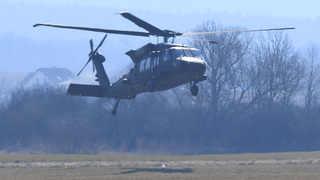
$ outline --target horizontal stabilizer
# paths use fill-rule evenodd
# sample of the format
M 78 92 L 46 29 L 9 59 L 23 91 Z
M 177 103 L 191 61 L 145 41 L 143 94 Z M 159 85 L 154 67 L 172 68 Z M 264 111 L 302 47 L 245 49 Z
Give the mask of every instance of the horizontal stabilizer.
M 74 84 L 70 84 L 67 93 L 69 95 L 85 96 L 98 97 L 107 97 L 108 91 L 108 87 L 101 86 L 97 85 L 90 85 Z

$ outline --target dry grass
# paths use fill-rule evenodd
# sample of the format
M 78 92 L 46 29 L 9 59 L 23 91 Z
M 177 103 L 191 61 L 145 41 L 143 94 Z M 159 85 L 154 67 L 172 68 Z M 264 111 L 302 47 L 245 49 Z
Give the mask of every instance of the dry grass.
M 56 179 L 63 179 L 67 180 L 76 179 L 95 179 L 99 180 L 110 179 L 232 179 L 257 179 L 261 180 L 266 179 L 318 179 L 320 176 L 320 152 L 294 152 L 292 153 L 245 154 L 219 155 L 181 156 L 143 155 L 59 155 L 32 155 L 10 154 L 0 154 L 0 179 L 34 180 L 41 179 L 47 180 Z M 166 165 L 165 169 L 161 168 L 162 164 Z

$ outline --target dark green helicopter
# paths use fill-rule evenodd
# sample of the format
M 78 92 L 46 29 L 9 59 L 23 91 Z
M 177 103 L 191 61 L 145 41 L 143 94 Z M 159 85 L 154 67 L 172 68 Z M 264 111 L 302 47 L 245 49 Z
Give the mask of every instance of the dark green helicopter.
M 162 30 L 138 18 L 127 12 L 121 12 L 120 15 L 146 30 L 149 32 L 129 31 L 117 30 L 94 28 L 58 25 L 50 24 L 36 24 L 32 27 L 43 26 L 47 26 L 61 28 L 81 30 L 107 33 L 148 37 L 152 36 L 164 37 L 164 43 L 153 44 L 149 43 L 136 50 L 131 50 L 125 53 L 132 59 L 134 64 L 129 73 L 124 76 L 114 83 L 110 83 L 109 79 L 102 64 L 106 59 L 98 50 L 108 35 L 106 34 L 98 46 L 94 50 L 92 40 L 90 40 L 90 46 L 91 50 L 88 61 L 78 74 L 78 76 L 91 60 L 97 72 L 96 75 L 99 85 L 70 84 L 67 93 L 69 95 L 101 97 L 115 98 L 116 102 L 112 112 L 115 116 L 120 99 L 134 99 L 137 94 L 147 92 L 164 91 L 179 86 L 183 84 L 190 83 L 190 91 L 193 96 L 197 96 L 199 89 L 196 84 L 207 79 L 205 72 L 206 70 L 206 62 L 200 51 L 194 48 L 190 48 L 185 45 L 179 44 L 168 43 L 168 38 L 174 38 L 178 36 L 187 35 L 222 33 L 260 31 L 281 30 L 296 29 L 294 28 L 284 28 L 268 29 L 250 30 L 230 31 L 210 32 L 180 33 L 169 30 Z M 215 43 L 214 41 L 206 40 L 199 41 L 207 41 L 211 43 Z

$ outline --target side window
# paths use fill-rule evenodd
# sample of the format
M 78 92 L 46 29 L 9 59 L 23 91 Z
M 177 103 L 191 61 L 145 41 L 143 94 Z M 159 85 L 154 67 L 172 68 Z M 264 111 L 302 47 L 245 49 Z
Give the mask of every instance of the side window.
M 163 63 L 164 59 L 164 52 L 161 52 L 159 58 L 158 62 L 159 60 L 158 64 L 159 66 Z
M 143 61 L 140 61 L 140 72 L 143 72 L 144 70 L 145 60 L 141 60 Z
M 155 66 L 154 65 L 155 59 L 154 55 L 152 58 L 151 56 L 150 63 L 150 67 L 152 70 Z
M 164 57 L 164 61 L 166 61 L 170 60 L 170 56 L 171 57 L 168 49 L 165 53 Z
M 154 68 L 157 67 L 158 67 L 159 63 L 159 56 L 155 56 L 157 57 L 154 57 Z
M 151 69 L 150 68 L 150 62 L 151 60 L 149 56 L 146 60 L 145 65 L 145 70 Z

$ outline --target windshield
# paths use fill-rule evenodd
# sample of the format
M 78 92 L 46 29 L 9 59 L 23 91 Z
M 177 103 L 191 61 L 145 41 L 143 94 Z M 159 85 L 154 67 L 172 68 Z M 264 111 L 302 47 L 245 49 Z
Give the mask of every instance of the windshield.
M 204 59 L 202 55 L 198 50 L 186 49 L 171 49 L 170 52 L 173 59 L 175 59 L 181 57 L 191 57 Z

